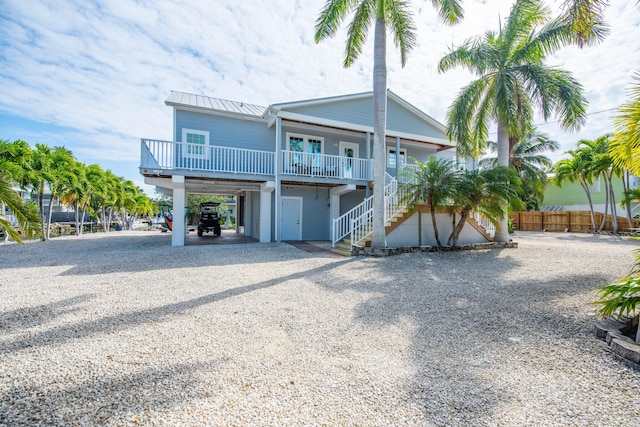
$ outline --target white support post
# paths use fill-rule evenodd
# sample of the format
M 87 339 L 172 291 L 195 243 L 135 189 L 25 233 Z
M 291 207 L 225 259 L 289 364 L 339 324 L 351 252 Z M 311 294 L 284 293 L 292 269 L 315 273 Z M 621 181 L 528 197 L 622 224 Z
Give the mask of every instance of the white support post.
M 172 236 L 172 246 L 184 246 L 186 230 L 185 223 L 185 207 L 186 201 L 185 178 L 184 176 L 172 175 L 173 199 L 173 213 Z
M 395 145 L 395 149 L 396 161 L 395 166 L 396 164 L 395 176 L 397 180 L 397 178 L 399 174 L 401 169 L 400 158 L 400 138 L 396 136 Z
M 271 201 L 271 194 L 275 188 L 275 182 L 271 181 L 268 181 L 260 185 L 260 216 L 259 239 L 261 243 L 271 242 Z
M 353 184 L 349 184 L 347 185 L 343 185 L 336 187 L 332 188 L 329 193 L 330 197 L 330 210 L 331 228 L 333 228 L 333 221 L 340 216 L 340 199 L 341 195 L 348 193 L 355 190 L 356 186 Z M 334 231 L 331 229 L 332 237 Z
M 371 160 L 371 148 L 370 133 L 366 131 L 366 158 L 367 160 Z M 367 184 L 365 192 L 365 196 L 366 198 L 370 197 L 371 193 L 371 189 L 369 185 Z M 372 178 L 371 175 L 370 178 Z

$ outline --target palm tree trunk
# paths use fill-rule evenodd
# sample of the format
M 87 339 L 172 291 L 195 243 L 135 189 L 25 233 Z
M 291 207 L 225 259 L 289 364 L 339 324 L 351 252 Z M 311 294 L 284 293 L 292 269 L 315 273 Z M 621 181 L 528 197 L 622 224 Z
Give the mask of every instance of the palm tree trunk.
M 469 217 L 471 212 L 471 208 L 466 208 L 461 211 L 461 217 L 454 230 L 452 234 L 453 234 L 453 245 L 455 248 L 458 244 L 459 237 Z
M 77 198 L 74 202 L 75 220 L 75 233 L 77 237 L 79 235 L 78 230 L 80 222 L 79 219 L 79 204 L 77 200 Z
M 87 204 L 85 203 L 83 203 L 81 214 L 80 221 L 79 235 L 83 235 L 84 219 L 85 217 Z
M 51 195 L 47 216 L 44 239 L 47 241 L 50 240 L 50 232 L 52 213 L 53 204 L 55 195 L 53 190 L 51 190 Z
M 625 194 L 626 195 L 629 188 L 629 181 L 630 177 L 628 168 L 627 170 L 626 168 L 623 173 L 622 179 L 623 187 L 623 194 Z M 627 203 L 625 203 L 627 222 L 628 220 L 628 227 L 631 228 L 633 227 L 630 207 L 631 203 L 629 200 Z
M 585 191 L 589 206 L 592 225 L 592 228 L 595 233 L 596 230 L 596 225 L 595 216 L 592 199 L 590 193 L 588 184 L 583 179 L 579 179 L 578 181 L 583 189 Z
M 611 170 L 607 177 L 609 183 L 610 199 L 611 206 L 612 224 L 613 233 L 619 233 L 619 227 L 617 219 L 617 209 L 614 190 L 613 185 L 612 179 L 613 175 L 613 170 Z
M 46 234 L 46 221 L 44 207 L 44 183 L 40 183 L 38 190 L 38 202 L 42 227 L 42 234 L 41 241 L 47 241 Z
M 434 233 L 435 238 L 438 250 L 442 246 L 439 238 L 439 234 L 437 225 L 436 218 L 435 206 L 432 204 L 430 204 L 430 211 Z
M 609 195 L 610 195 L 608 186 L 608 182 L 605 175 L 604 179 L 605 191 L 605 206 L 603 218 L 602 220 L 598 231 L 600 232 L 603 231 L 605 223 L 606 223 L 606 218 L 608 214 L 609 202 Z
M 498 161 L 498 165 L 502 166 L 509 167 L 509 152 L 510 148 L 509 143 L 509 138 L 506 132 L 506 126 L 502 121 L 498 121 L 498 143 L 497 147 Z M 498 226 L 495 232 L 494 241 L 499 242 L 509 242 L 508 225 L 508 217 L 507 213 L 509 208 L 505 206 L 505 215 L 498 220 Z
M 374 179 L 373 222 L 372 247 L 378 249 L 386 247 L 385 223 L 385 190 L 386 155 L 385 144 L 387 97 L 386 38 L 386 29 L 384 17 L 384 0 L 377 0 L 377 11 L 375 27 L 374 50 L 373 91 L 374 117 L 374 136 L 373 159 L 374 165 L 373 169 Z

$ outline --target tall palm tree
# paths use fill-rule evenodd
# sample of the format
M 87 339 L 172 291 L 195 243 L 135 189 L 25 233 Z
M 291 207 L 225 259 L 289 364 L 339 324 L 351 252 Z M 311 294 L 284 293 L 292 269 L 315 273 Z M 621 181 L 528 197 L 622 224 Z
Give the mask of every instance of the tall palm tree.
M 578 129 L 585 121 L 587 101 L 580 84 L 569 72 L 543 64 L 545 57 L 555 52 L 562 46 L 576 41 L 565 18 L 550 19 L 550 11 L 538 0 L 517 0 L 513 6 L 505 24 L 498 32 L 488 32 L 483 36 L 468 40 L 441 59 L 439 69 L 444 72 L 458 66 L 464 67 L 479 76 L 477 80 L 464 87 L 448 110 L 447 121 L 449 138 L 457 140 L 461 154 L 476 157 L 482 152 L 486 144 L 490 122 L 497 122 L 497 133 L 498 165 L 507 166 L 516 143 L 531 130 L 535 108 L 539 110 L 546 121 L 554 113 L 559 117 L 561 126 L 569 130 Z M 497 241 L 509 241 L 506 215 L 501 220 L 495 236 Z
M 41 228 L 41 222 L 38 214 L 33 206 L 25 204 L 19 193 L 13 189 L 13 185 L 19 185 L 25 174 L 25 165 L 28 161 L 30 154 L 30 148 L 26 142 L 20 140 L 12 142 L 4 140 L 0 140 L 0 228 L 17 242 L 22 244 L 22 237 L 32 238 L 36 236 Z M 10 209 L 17 221 L 20 231 L 16 230 L 11 222 L 5 218 L 5 210 L 6 206 Z
M 50 228 L 51 224 L 54 200 L 60 196 L 65 194 L 68 190 L 76 185 L 77 178 L 74 172 L 74 166 L 76 161 L 71 151 L 63 147 L 58 146 L 52 149 L 49 161 L 51 165 L 44 178 L 49 187 L 50 197 L 44 236 L 45 241 L 50 239 Z
M 474 211 L 478 211 L 495 225 L 499 219 L 508 214 L 507 207 L 512 206 L 519 208 L 522 203 L 519 197 L 520 178 L 514 169 L 501 166 L 496 166 L 491 168 L 461 171 L 459 177 L 456 181 L 453 193 L 453 200 L 456 206 L 460 207 L 460 217 L 448 239 L 449 244 L 456 246 L 461 233 L 469 217 Z
M 403 177 L 407 178 L 407 183 L 402 185 L 408 190 L 405 202 L 411 207 L 418 203 L 426 203 L 429 207 L 436 243 L 439 249 L 442 245 L 439 236 L 436 218 L 436 214 L 438 209 L 450 203 L 456 184 L 458 177 L 458 173 L 455 168 L 453 162 L 443 159 L 432 158 L 425 163 L 413 159 L 417 166 L 416 168 L 408 168 L 403 173 Z
M 516 170 L 522 182 L 522 190 L 521 199 L 526 205 L 526 209 L 537 209 L 542 202 L 544 197 L 544 191 L 548 182 L 547 173 L 553 166 L 552 160 L 543 153 L 557 151 L 560 147 L 558 142 L 551 139 L 548 135 L 533 128 L 530 132 L 525 135 L 521 140 L 516 143 L 509 160 L 509 165 Z M 497 157 L 488 157 L 480 160 L 480 167 L 485 168 L 497 166 Z M 488 145 L 489 150 L 493 152 L 497 152 L 497 143 L 489 140 Z
M 586 195 L 590 211 L 592 229 L 596 231 L 596 226 L 594 210 L 590 189 L 594 182 L 594 176 L 592 166 L 592 154 L 585 151 L 571 150 L 567 152 L 571 157 L 567 159 L 562 159 L 555 164 L 554 169 L 555 173 L 554 180 L 555 185 L 561 186 L 565 182 L 578 182 Z
M 614 126 L 615 132 L 611 144 L 611 153 L 617 166 L 627 169 L 636 176 L 640 176 L 640 71 L 637 71 L 632 78 L 632 85 L 628 92 L 629 96 L 629 100 L 620 107 L 617 114 L 614 118 Z
M 408 54 L 415 45 L 415 28 L 409 2 L 405 0 L 327 0 L 317 20 L 315 37 L 316 43 L 334 36 L 342 22 L 353 12 L 353 18 L 349 26 L 346 44 L 344 66 L 350 67 L 361 54 L 371 23 L 375 21 L 374 45 L 373 95 L 374 113 L 374 145 L 373 149 L 374 169 L 374 204 L 372 248 L 386 248 L 384 209 L 386 121 L 387 99 L 386 37 L 387 27 L 394 37 L 394 43 L 400 49 L 402 67 L 406 62 Z M 432 0 L 433 5 L 438 9 L 439 15 L 444 22 L 454 24 L 462 18 L 463 13 L 459 0 Z
M 612 224 L 614 234 L 618 232 L 617 213 L 615 195 L 613 188 L 613 176 L 621 176 L 622 170 L 614 165 L 609 146 L 612 134 L 606 134 L 593 140 L 589 140 L 583 139 L 578 142 L 578 151 L 582 152 L 591 159 L 589 166 L 594 178 L 600 177 L 604 183 L 605 190 L 605 207 L 603 219 L 600 226 L 599 231 L 603 231 L 609 209 L 611 206 Z
M 604 23 L 604 9 L 608 4 L 608 0 L 566 0 L 564 4 L 564 16 L 570 26 L 571 32 L 575 35 L 577 43 L 581 47 L 586 44 L 591 44 L 600 41 L 606 37 L 608 33 L 608 28 Z

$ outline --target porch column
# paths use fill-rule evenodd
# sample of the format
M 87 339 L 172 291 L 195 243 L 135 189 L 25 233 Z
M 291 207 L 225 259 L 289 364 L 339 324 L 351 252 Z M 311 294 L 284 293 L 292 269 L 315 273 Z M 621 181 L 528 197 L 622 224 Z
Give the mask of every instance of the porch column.
M 271 194 L 275 188 L 275 182 L 271 181 L 268 181 L 260 185 L 260 216 L 259 239 L 261 243 L 271 242 Z
M 333 225 L 333 221 L 340 216 L 340 196 L 347 193 L 355 190 L 356 186 L 353 184 L 349 184 L 332 188 L 329 193 L 330 195 L 330 207 L 331 231 L 331 235 L 332 241 L 334 236 Z
M 370 137 L 370 133 L 366 131 L 366 158 L 367 160 L 371 160 L 371 150 Z M 367 183 L 365 197 L 367 198 L 371 196 L 371 190 L 369 185 Z M 371 177 L 371 167 L 369 173 L 369 177 Z
M 172 175 L 173 199 L 173 213 L 172 236 L 172 246 L 184 246 L 185 234 L 186 234 L 185 219 L 186 189 L 185 191 L 185 176 Z
M 275 214 L 275 220 L 274 229 L 277 246 L 280 246 L 281 242 L 281 223 L 282 219 L 281 206 L 281 179 L 280 172 L 283 162 L 281 161 L 282 139 L 282 119 L 279 117 L 276 118 L 276 140 L 275 163 L 274 167 L 275 179 L 275 204 L 274 208 Z
M 396 167 L 395 178 L 396 176 L 396 179 L 400 172 L 401 165 L 400 164 L 400 138 L 396 137 L 395 151 L 396 155 L 396 161 L 395 163 Z

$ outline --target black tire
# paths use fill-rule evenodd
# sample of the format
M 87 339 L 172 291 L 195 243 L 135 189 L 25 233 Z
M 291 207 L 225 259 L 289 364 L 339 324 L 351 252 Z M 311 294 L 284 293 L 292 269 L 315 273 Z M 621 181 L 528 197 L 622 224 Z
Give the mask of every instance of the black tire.
M 217 237 L 221 235 L 221 229 L 220 227 L 216 227 L 214 231 L 215 236 L 217 236 Z
M 197 235 L 200 237 L 204 236 L 203 235 L 203 232 L 201 227 L 198 227 L 197 231 Z

